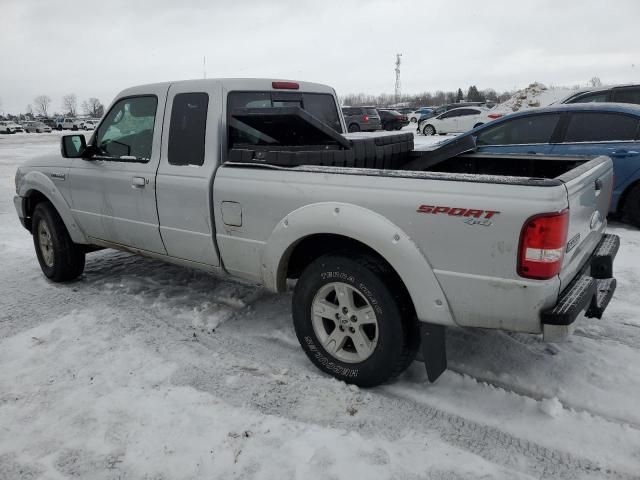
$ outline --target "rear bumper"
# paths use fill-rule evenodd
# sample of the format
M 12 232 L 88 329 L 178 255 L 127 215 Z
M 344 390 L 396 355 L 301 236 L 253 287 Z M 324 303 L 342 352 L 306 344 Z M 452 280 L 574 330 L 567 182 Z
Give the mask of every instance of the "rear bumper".
M 584 311 L 587 318 L 601 318 L 603 313 L 610 301 L 616 288 L 616 280 L 613 276 L 613 261 L 618 251 L 620 242 L 619 237 L 615 235 L 605 234 L 584 266 L 561 294 L 555 306 L 543 311 L 541 316 L 545 340 L 558 340 L 572 333 L 576 318 Z

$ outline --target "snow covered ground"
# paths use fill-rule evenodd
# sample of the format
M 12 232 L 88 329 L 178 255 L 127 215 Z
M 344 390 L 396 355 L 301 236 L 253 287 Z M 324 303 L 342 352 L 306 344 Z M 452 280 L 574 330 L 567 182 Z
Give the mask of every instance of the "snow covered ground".
M 609 230 L 620 235 L 623 243 L 615 265 L 619 288 L 603 320 L 581 319 L 575 335 L 567 344 L 547 345 L 536 336 L 477 330 L 451 331 L 448 336 L 450 368 L 434 386 L 426 382 L 423 365 L 417 362 L 394 384 L 366 391 L 335 381 L 316 370 L 298 347 L 290 319 L 290 295 L 273 295 L 263 290 L 120 252 L 102 251 L 88 255 L 86 272 L 78 281 L 64 285 L 49 283 L 40 272 L 29 235 L 19 224 L 13 208 L 14 169 L 27 157 L 58 149 L 58 133 L 0 136 L 0 471 L 0 479 L 182 479 L 201 478 L 312 479 L 601 478 L 640 478 L 640 234 L 637 230 L 615 223 Z M 434 141 L 421 136 L 420 143 Z

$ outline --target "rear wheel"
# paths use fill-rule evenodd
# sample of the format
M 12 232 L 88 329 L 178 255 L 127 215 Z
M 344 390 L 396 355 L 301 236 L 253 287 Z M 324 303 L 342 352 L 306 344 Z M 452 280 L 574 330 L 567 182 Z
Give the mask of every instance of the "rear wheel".
M 417 119 L 415 117 L 411 117 L 410 120 L 411 123 L 417 123 Z
M 419 343 L 417 323 L 407 300 L 394 275 L 384 263 L 371 256 L 349 256 L 325 255 L 316 260 L 305 269 L 298 281 L 293 296 L 293 318 L 296 334 L 301 345 L 310 360 L 321 370 L 343 381 L 365 387 L 372 387 L 385 382 L 400 374 L 414 359 Z
M 48 202 L 42 202 L 36 206 L 32 219 L 32 229 L 34 244 L 38 260 L 42 270 L 46 277 L 56 282 L 68 281 L 76 278 L 83 272 L 85 263 L 85 254 L 81 247 L 73 243 L 61 218 L 53 206 Z
M 478 123 L 474 125 L 473 128 L 476 128 L 484 124 L 482 123 Z
M 359 125 L 354 123 L 354 124 L 349 125 L 348 130 L 350 132 L 359 132 L 360 130 L 360 129 Z
M 636 227 L 640 228 L 640 184 L 636 184 L 627 195 L 623 207 L 623 215 Z
M 422 131 L 423 134 L 427 136 L 431 135 L 435 135 L 436 131 L 434 127 L 432 125 L 428 124 L 426 125 L 425 125 Z

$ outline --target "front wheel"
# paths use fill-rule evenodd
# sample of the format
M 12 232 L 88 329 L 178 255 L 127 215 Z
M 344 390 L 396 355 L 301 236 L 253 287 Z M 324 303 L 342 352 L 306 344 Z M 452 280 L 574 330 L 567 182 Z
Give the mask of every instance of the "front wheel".
M 426 124 L 428 125 L 425 125 L 422 131 L 423 134 L 427 136 L 434 135 L 435 135 L 436 131 L 434 127 L 432 125 Z
M 414 359 L 419 342 L 417 323 L 405 295 L 393 274 L 385 264 L 370 256 L 349 256 L 325 255 L 311 263 L 299 278 L 294 292 L 292 309 L 295 330 L 300 344 L 311 361 L 321 370 L 341 380 L 363 387 L 372 387 L 383 383 L 400 374 Z
M 360 132 L 360 128 L 359 125 L 354 123 L 354 124 L 349 125 L 348 130 L 348 132 L 354 133 L 355 132 Z
M 32 229 L 34 245 L 38 261 L 45 276 L 55 282 L 60 282 L 72 280 L 82 274 L 85 264 L 85 254 L 81 247 L 73 243 L 61 218 L 53 206 L 47 202 L 42 202 L 36 206 L 32 219 Z

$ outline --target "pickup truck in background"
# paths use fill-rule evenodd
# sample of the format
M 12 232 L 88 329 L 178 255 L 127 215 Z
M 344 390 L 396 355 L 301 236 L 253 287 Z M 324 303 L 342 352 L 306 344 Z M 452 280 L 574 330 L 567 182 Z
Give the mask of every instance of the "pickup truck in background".
M 295 332 L 304 351 L 318 368 L 344 381 L 363 386 L 375 386 L 397 376 L 412 362 L 421 344 L 429 380 L 434 381 L 446 367 L 445 329 L 464 326 L 543 334 L 547 341 L 569 336 L 579 316 L 601 317 L 616 287 L 611 266 L 619 245 L 618 237 L 604 233 L 612 186 L 612 163 L 608 157 L 565 157 L 474 153 L 473 138 L 468 136 L 431 151 L 414 151 L 412 134 L 347 134 L 334 89 L 320 84 L 262 79 L 210 79 L 137 86 L 120 93 L 87 143 L 83 134 L 62 136 L 60 152 L 27 161 L 17 169 L 15 205 L 22 224 L 32 235 L 38 261 L 46 277 L 57 282 L 73 280 L 83 272 L 86 253 L 99 248 L 115 248 L 222 275 L 240 278 L 281 293 L 293 284 L 292 309 Z

